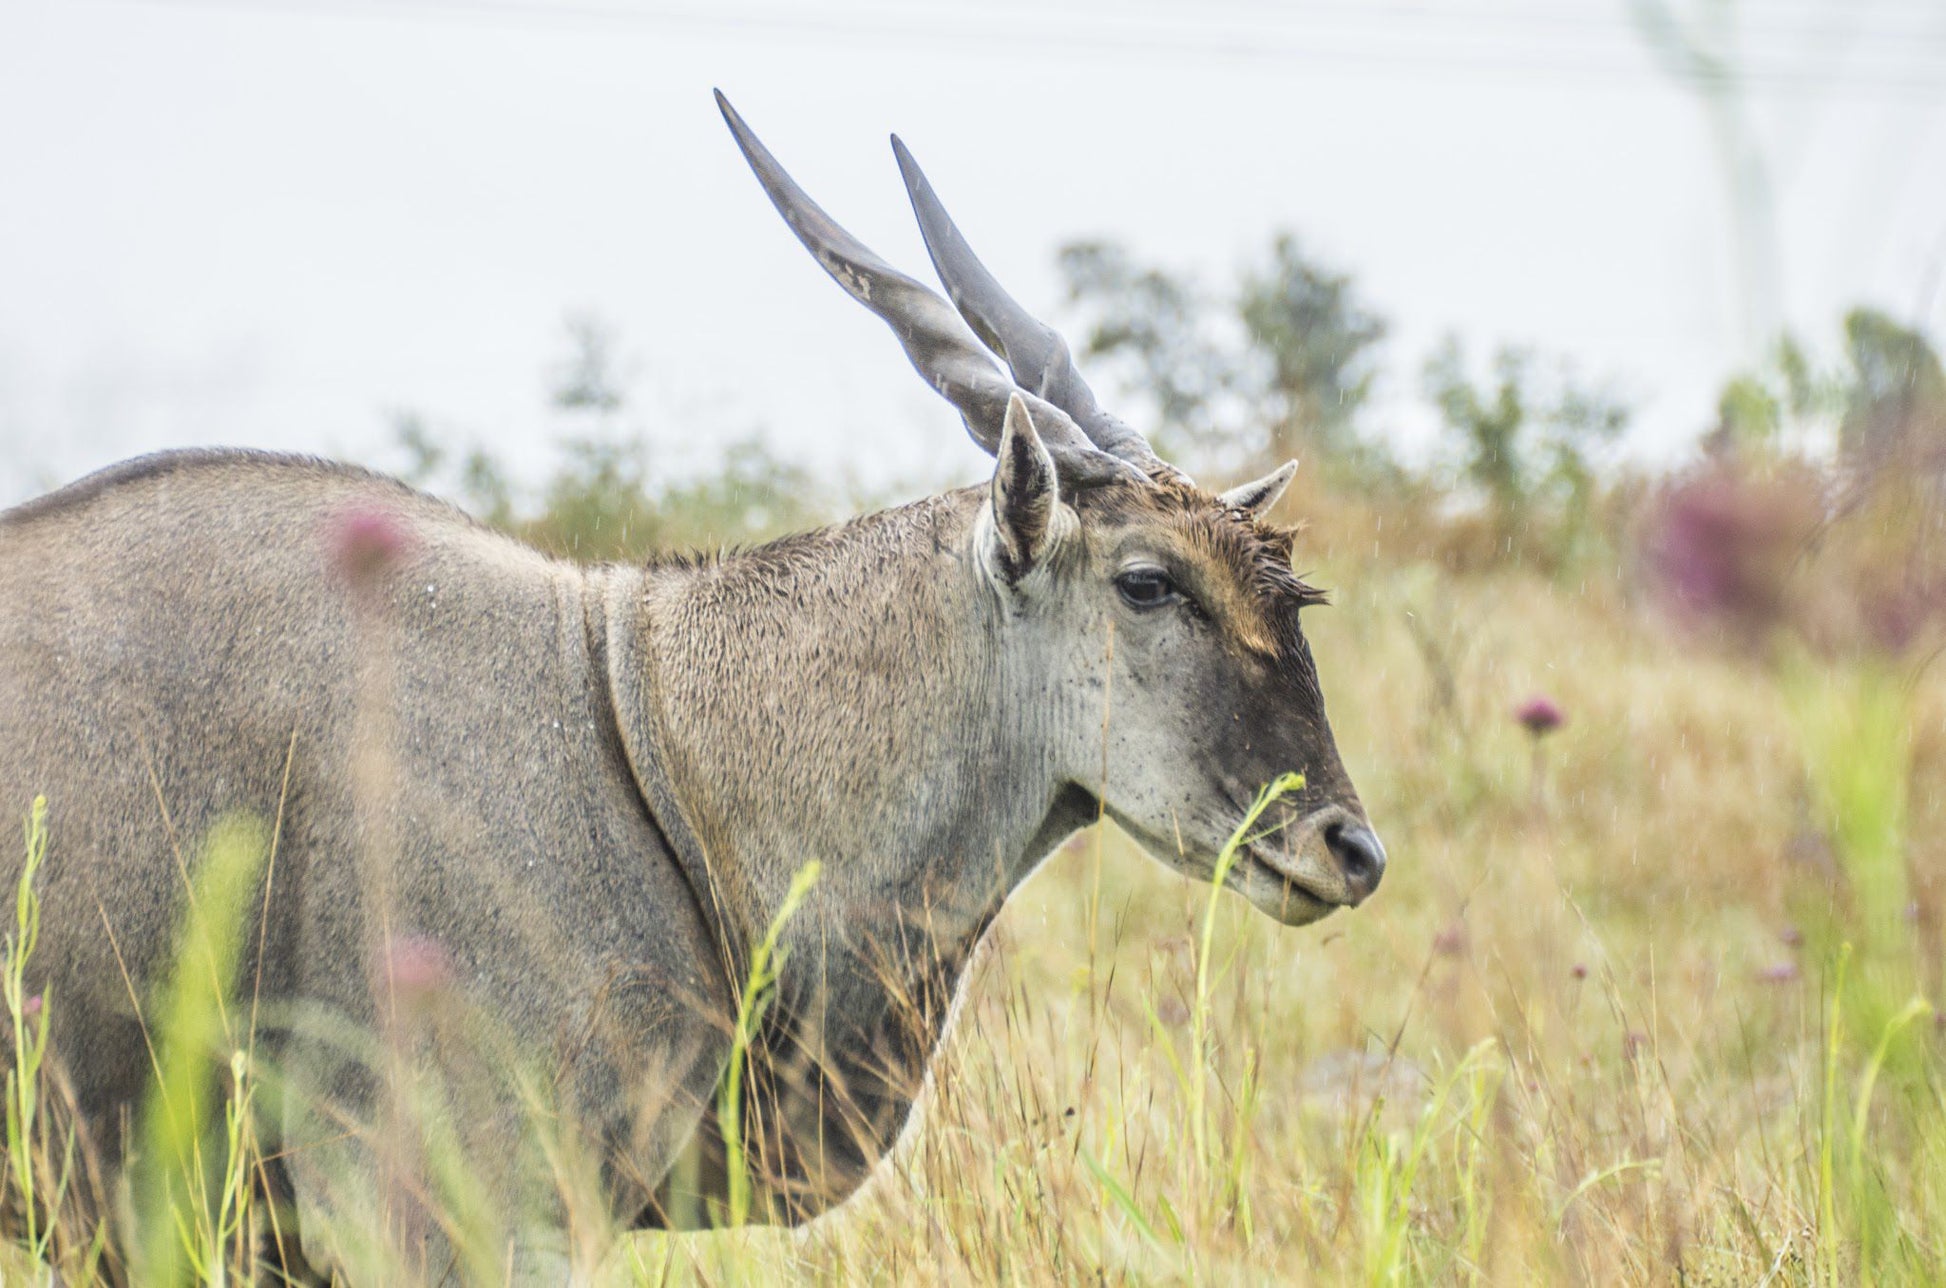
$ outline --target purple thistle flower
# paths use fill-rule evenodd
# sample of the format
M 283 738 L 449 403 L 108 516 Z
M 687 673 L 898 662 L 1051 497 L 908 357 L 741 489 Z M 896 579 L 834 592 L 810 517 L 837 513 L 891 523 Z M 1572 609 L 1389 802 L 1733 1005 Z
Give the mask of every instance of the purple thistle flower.
M 1821 516 L 1821 504 L 1814 484 L 1798 475 L 1759 480 L 1729 465 L 1720 464 L 1675 485 L 1665 495 L 1652 518 L 1645 552 L 1648 566 L 1663 596 L 1678 614 L 1694 622 L 1721 622 L 1753 640 L 1782 622 L 1787 610 L 1792 569 Z
M 420 935 L 404 935 L 391 940 L 384 963 L 386 976 L 393 991 L 402 1001 L 415 1002 L 444 991 L 452 985 L 454 972 L 450 954 L 436 939 Z
M 327 537 L 328 554 L 332 567 L 342 581 L 356 591 L 370 587 L 410 554 L 416 543 L 412 532 L 396 513 L 378 506 L 362 505 L 342 512 L 330 521 Z
M 1782 984 L 1792 982 L 1799 978 L 1800 970 L 1795 962 L 1783 961 L 1766 966 L 1758 972 L 1758 979 L 1762 982 L 1770 984 Z
M 1868 596 L 1862 606 L 1862 614 L 1867 635 L 1882 652 L 1895 657 L 1905 654 L 1919 638 L 1946 599 L 1946 589 L 1906 585 L 1890 591 Z
M 1514 712 L 1516 720 L 1532 735 L 1537 739 L 1561 727 L 1565 722 L 1565 716 L 1561 708 L 1551 698 L 1537 693 L 1520 704 Z

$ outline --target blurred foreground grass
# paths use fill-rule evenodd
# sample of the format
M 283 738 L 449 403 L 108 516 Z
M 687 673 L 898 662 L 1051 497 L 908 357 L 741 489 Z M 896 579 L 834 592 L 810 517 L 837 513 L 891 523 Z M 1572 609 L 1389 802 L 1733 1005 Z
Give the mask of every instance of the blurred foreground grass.
M 1941 1107 L 1942 1033 L 1914 994 L 1938 998 L 1938 878 L 1946 838 L 1946 687 L 1934 676 L 1901 695 L 1908 782 L 1891 844 L 1911 860 L 1892 942 L 1851 949 L 1842 831 L 1806 770 L 1802 683 L 1787 671 L 1688 646 L 1612 584 L 1567 585 L 1513 569 L 1473 575 L 1337 549 L 1337 605 L 1309 621 L 1343 755 L 1393 856 L 1385 886 L 1366 907 L 1299 931 L 1279 928 L 1227 894 L 1216 900 L 1201 1012 L 1197 971 L 1209 890 L 1166 874 L 1116 835 L 1081 835 L 1020 892 L 1003 916 L 940 1062 L 923 1120 L 862 1195 L 805 1230 L 630 1236 L 598 1272 L 613 1283 L 1218 1281 L 1935 1282 L 1946 1259 L 1946 1114 Z M 0 1255 L 6 1282 L 85 1278 L 101 1254 L 98 1228 L 46 1233 L 47 1209 L 21 1203 L 22 1190 L 74 1173 L 59 1135 L 20 1122 L 19 1067 L 9 1102 L 10 1210 L 37 1217 Z M 251 1133 L 216 1116 L 217 1172 L 231 1187 L 174 1215 L 150 1210 L 172 1182 L 158 1169 L 125 1206 L 153 1266 L 176 1224 L 205 1283 L 254 1273 L 195 1250 L 231 1222 Z M 1567 717 L 1537 745 L 1512 711 L 1537 689 Z M 1811 679 L 1849 711 L 1854 672 L 1834 664 Z M 39 1005 L 13 989 L 16 1016 Z

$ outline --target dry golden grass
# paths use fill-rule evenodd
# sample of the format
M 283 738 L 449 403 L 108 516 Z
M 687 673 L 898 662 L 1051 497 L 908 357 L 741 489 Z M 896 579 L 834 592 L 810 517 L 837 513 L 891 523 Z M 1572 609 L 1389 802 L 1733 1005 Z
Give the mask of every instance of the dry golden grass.
M 1928 1013 L 1909 1018 L 1881 1071 L 1873 1056 L 1896 995 L 1869 1025 L 1834 975 L 1840 953 L 1819 954 L 1796 933 L 1807 915 L 1844 926 L 1844 870 L 1806 777 L 1801 710 L 1809 680 L 1683 640 L 1609 577 L 1562 583 L 1512 570 L 1470 574 L 1397 559 L 1369 515 L 1316 553 L 1338 583 L 1337 604 L 1310 621 L 1342 752 L 1392 856 L 1384 887 L 1366 907 L 1302 930 L 1281 929 L 1226 894 L 1216 901 L 1206 1005 L 1197 1002 L 1198 945 L 1210 892 L 1165 873 L 1113 834 L 1078 837 L 1020 892 L 1002 917 L 935 1074 L 922 1121 L 862 1195 L 807 1229 L 631 1236 L 600 1269 L 609 1283 L 1532 1282 L 1832 1283 L 1937 1281 L 1946 1271 L 1946 1113 L 1940 1106 L 1943 1036 Z M 1899 829 L 1917 907 L 1894 979 L 1938 997 L 1940 867 L 1946 839 L 1946 689 L 1935 669 L 1910 692 L 1909 810 Z M 1568 723 L 1537 746 L 1511 711 L 1535 691 L 1560 703 Z M 14 1243 L 0 1257 L 6 1282 L 44 1275 L 46 1266 Z M 70 1230 L 66 1268 L 82 1266 L 92 1231 Z
M 1938 1129 L 1941 1036 L 1923 1019 L 1926 1079 L 1873 1096 L 1862 1152 L 1885 1182 L 1841 1191 L 1822 1215 L 1821 1146 L 1829 1136 L 1843 1173 L 1860 1080 L 1877 1034 L 1847 1034 L 1827 1085 L 1828 968 L 1796 944 L 1791 908 L 1831 897 L 1786 694 L 1772 672 L 1686 643 L 1610 585 L 1569 592 L 1522 573 L 1460 578 L 1430 567 L 1371 565 L 1350 576 L 1311 628 L 1343 754 L 1393 857 L 1383 889 L 1366 907 L 1303 930 L 1282 930 L 1226 896 L 1219 909 L 1212 999 L 1215 1147 L 1199 1155 L 1180 1060 L 1190 1048 L 1197 921 L 1207 896 L 1110 838 L 1080 837 L 1015 898 L 942 1062 L 923 1124 L 869 1191 L 809 1230 L 636 1240 L 625 1264 L 653 1281 L 1136 1282 L 1922 1282 L 1946 1270 L 1946 1132 Z M 1946 817 L 1946 697 L 1935 679 L 1915 699 L 1910 837 L 1922 876 Z M 1857 1240 L 1879 1201 L 1911 1240 L 1902 1259 L 1862 1264 Z M 1517 701 L 1538 690 L 1557 699 L 1569 721 L 1538 750 L 1511 715 Z M 1087 914 L 1098 873 L 1102 923 L 1092 961 Z M 1829 1095 L 1836 1131 L 1820 1127 Z

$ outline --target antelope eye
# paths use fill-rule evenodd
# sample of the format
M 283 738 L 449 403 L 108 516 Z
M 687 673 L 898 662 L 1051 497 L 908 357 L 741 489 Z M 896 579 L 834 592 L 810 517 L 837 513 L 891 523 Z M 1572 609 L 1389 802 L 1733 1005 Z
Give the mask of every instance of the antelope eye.
M 1139 567 L 1126 570 L 1116 576 L 1115 584 L 1121 596 L 1130 606 L 1140 609 L 1156 608 L 1173 602 L 1180 598 L 1179 592 L 1167 573 L 1156 567 Z

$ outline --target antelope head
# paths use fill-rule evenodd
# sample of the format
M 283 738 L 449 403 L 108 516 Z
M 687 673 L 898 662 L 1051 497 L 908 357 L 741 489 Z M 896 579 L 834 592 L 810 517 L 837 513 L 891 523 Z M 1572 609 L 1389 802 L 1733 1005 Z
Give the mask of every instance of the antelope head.
M 1385 853 L 1340 762 L 1300 616 L 1326 598 L 1293 568 L 1294 531 L 1268 520 L 1297 463 L 1221 493 L 1206 490 L 1156 455 L 1142 435 L 1100 406 L 1059 335 L 1019 306 L 974 254 L 908 150 L 895 136 L 892 145 L 945 298 L 892 266 L 844 230 L 798 187 L 719 92 L 717 101 L 744 155 L 784 220 L 829 275 L 892 328 L 917 371 L 960 412 L 969 434 L 997 460 L 970 531 L 972 567 L 995 603 L 1002 688 L 1035 732 L 1032 751 L 1052 793 L 1080 803 L 1075 816 L 1104 812 L 1160 860 L 1203 880 L 1213 879 L 1225 845 L 1262 787 L 1286 773 L 1301 773 L 1304 787 L 1278 800 L 1242 845 L 1223 878 L 1262 910 L 1293 925 L 1367 898 L 1384 872 Z

